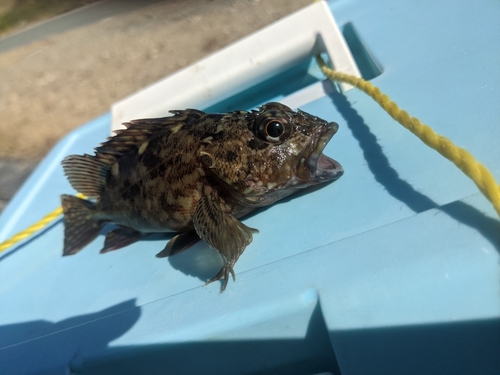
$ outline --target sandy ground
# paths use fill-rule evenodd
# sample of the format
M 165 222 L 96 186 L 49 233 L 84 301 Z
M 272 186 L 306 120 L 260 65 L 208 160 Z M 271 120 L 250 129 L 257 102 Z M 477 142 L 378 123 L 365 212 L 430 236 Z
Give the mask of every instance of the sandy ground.
M 0 158 L 37 160 L 47 153 L 59 139 L 73 129 L 108 111 L 112 103 L 165 76 L 287 15 L 311 3 L 310 0 L 170 0 L 136 10 L 107 17 L 83 26 L 55 34 L 22 46 L 0 53 Z
M 13 159 L 0 159 L 0 213 L 1 213 L 20 186 L 30 174 L 37 163 L 33 160 Z

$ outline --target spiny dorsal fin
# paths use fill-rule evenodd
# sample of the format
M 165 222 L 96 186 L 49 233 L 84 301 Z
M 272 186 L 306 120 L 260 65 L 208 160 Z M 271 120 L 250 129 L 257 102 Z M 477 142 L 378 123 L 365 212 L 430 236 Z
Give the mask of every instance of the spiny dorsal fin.
M 94 198 L 99 196 L 103 189 L 110 167 L 106 162 L 96 157 L 86 154 L 82 155 L 71 155 L 65 158 L 62 162 L 64 172 L 73 188 L 77 191 L 89 197 Z
M 128 129 L 116 130 L 116 135 L 108 138 L 108 140 L 95 149 L 97 155 L 93 156 L 87 154 L 83 155 L 71 155 L 65 158 L 62 162 L 64 172 L 73 188 L 89 197 L 94 198 L 99 197 L 104 187 L 106 179 L 111 168 L 126 151 L 135 148 L 140 148 L 143 143 L 148 141 L 154 133 L 169 129 L 172 127 L 184 124 L 192 120 L 201 118 L 206 113 L 193 109 L 170 111 L 175 115 L 169 117 L 135 120 L 124 124 Z
M 193 109 L 188 109 L 184 110 L 179 110 L 169 111 L 175 115 L 161 118 L 141 119 L 133 120 L 124 124 L 126 129 L 117 130 L 115 136 L 107 138 L 108 140 L 96 148 L 96 157 L 106 161 L 109 165 L 113 165 L 125 152 L 135 147 L 139 148 L 141 144 L 148 140 L 152 134 L 160 131 L 172 129 L 171 128 L 188 122 L 192 120 L 201 118 L 206 113 Z

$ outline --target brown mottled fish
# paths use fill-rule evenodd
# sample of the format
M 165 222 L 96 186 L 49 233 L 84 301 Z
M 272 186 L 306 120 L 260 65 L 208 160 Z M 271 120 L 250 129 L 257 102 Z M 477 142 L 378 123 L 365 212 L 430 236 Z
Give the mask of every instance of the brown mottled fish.
M 208 283 L 223 279 L 222 292 L 225 288 L 230 274 L 234 277 L 233 267 L 257 230 L 247 226 L 238 220 L 259 207 L 267 206 L 303 188 L 337 179 L 344 173 L 339 163 L 323 154 L 323 150 L 338 128 L 336 123 L 330 123 L 299 110 L 295 112 L 281 103 L 268 103 L 257 110 L 232 112 L 225 114 L 209 114 L 193 109 L 171 111 L 173 116 L 161 118 L 136 120 L 124 124 L 128 129 L 120 130 L 96 149 L 95 155 L 70 155 L 63 160 L 64 171 L 74 189 L 95 201 L 85 200 L 69 195 L 61 195 L 65 226 L 64 255 L 75 254 L 95 238 L 106 223 L 114 223 L 119 227 L 107 233 L 102 253 L 118 249 L 134 242 L 148 233 L 178 232 L 157 256 L 162 257 L 180 253 L 202 239 L 219 252 L 225 265 Z

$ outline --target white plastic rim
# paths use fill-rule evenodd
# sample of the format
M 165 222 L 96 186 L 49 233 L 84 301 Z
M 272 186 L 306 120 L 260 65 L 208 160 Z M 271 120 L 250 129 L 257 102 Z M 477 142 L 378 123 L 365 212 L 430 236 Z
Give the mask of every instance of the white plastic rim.
M 337 70 L 360 77 L 360 73 L 330 10 L 324 0 L 312 4 L 252 34 L 205 58 L 147 87 L 112 105 L 112 130 L 123 128 L 122 123 L 134 119 L 167 116 L 170 109 L 205 108 L 230 97 L 292 67 L 301 61 L 316 54 L 326 52 Z M 342 83 L 341 90 L 346 91 L 352 87 Z

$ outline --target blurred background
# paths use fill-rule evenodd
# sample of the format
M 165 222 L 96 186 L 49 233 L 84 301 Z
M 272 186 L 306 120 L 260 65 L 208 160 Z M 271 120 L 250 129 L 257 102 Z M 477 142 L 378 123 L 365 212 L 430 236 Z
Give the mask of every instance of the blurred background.
M 35 166 L 59 139 L 75 128 L 108 111 L 113 103 L 201 58 L 311 3 L 310 0 L 55 0 L 0 0 L 0 212 Z

